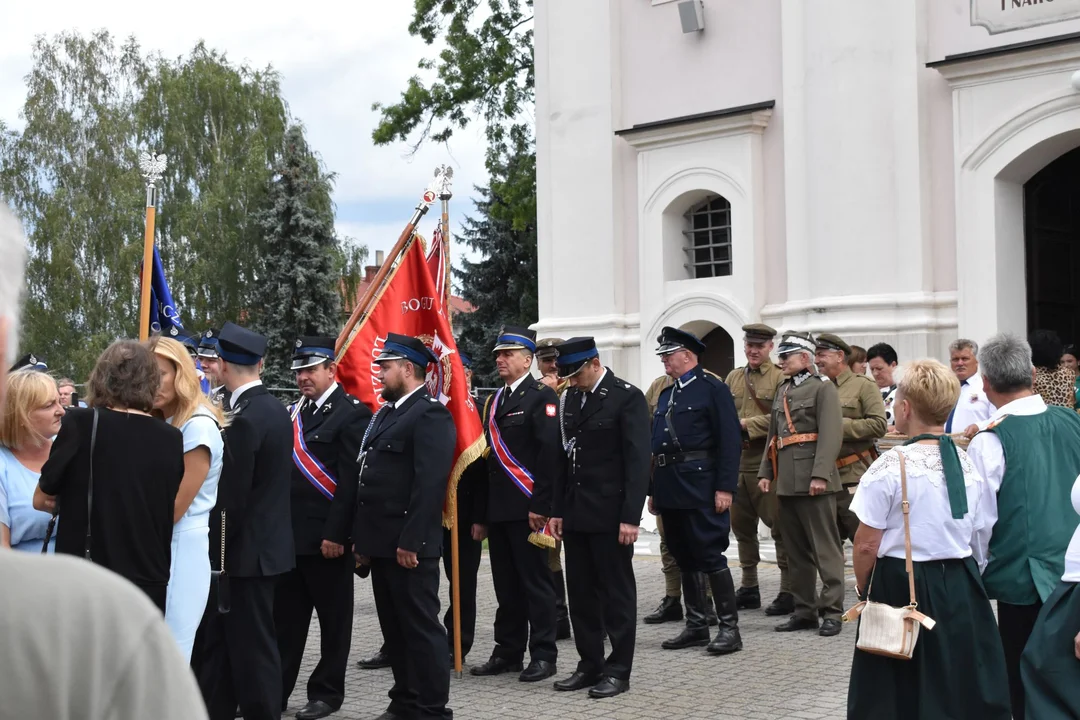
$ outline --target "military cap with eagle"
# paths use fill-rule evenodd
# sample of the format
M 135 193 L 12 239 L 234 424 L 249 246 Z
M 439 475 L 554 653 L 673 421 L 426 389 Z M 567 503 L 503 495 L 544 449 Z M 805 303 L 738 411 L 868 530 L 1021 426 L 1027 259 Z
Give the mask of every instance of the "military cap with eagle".
M 295 371 L 314 366 L 327 362 L 333 362 L 336 356 L 334 350 L 336 340 L 332 337 L 324 336 L 302 336 L 295 341 L 295 348 L 291 361 L 291 370 Z
M 380 353 L 375 359 L 374 363 L 380 363 L 392 360 L 407 360 L 426 368 L 428 364 L 438 362 L 438 358 L 433 354 L 421 340 L 410 336 L 394 333 L 389 333 Z
M 560 378 L 568 378 L 578 373 L 593 358 L 599 357 L 594 338 L 590 337 L 574 337 L 558 345 L 558 354 L 557 358 L 558 372 Z
M 746 340 L 750 342 L 765 342 L 773 340 L 778 333 L 775 329 L 763 323 L 757 323 L 753 324 L 747 324 L 742 327 Z
M 798 332 L 790 331 L 784 333 L 777 351 L 778 355 L 782 356 L 798 352 L 807 352 L 812 354 L 816 351 L 817 345 L 814 336 L 807 332 Z
M 697 355 L 701 355 L 707 347 L 695 334 L 672 327 L 664 327 L 657 339 L 658 345 L 655 354 L 662 356 L 670 354 L 679 350 L 685 349 Z
M 247 366 L 257 365 L 262 359 L 266 352 L 267 342 L 266 337 L 228 321 L 218 335 L 218 354 L 221 359 L 231 364 Z
M 535 354 L 537 349 L 536 338 L 536 332 L 532 329 L 509 326 L 504 326 L 500 332 L 495 346 L 492 352 L 497 352 L 505 350 L 525 350 Z
M 537 341 L 535 355 L 539 359 L 548 359 L 559 356 L 558 346 L 567 341 L 560 338 L 545 338 Z
M 202 335 L 199 341 L 197 355 L 201 358 L 214 359 L 218 358 L 218 332 L 212 328 L 208 328 Z
M 837 335 L 829 333 L 821 333 L 816 338 L 817 349 L 826 350 L 834 350 L 843 352 L 846 356 L 852 352 L 850 345 Z

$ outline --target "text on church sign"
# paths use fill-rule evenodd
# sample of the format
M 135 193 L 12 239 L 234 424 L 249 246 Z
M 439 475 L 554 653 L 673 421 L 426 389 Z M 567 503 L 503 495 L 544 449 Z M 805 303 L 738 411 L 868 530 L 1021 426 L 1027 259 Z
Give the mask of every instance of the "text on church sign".
M 971 0 L 971 24 L 985 27 L 990 34 L 994 34 L 1074 19 L 1080 18 L 1080 0 Z

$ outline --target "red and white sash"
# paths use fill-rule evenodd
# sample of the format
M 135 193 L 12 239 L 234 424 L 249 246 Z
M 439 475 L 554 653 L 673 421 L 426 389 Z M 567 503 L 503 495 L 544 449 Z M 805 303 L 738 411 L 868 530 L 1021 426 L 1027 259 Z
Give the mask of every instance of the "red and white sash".
M 293 431 L 294 447 L 292 455 L 294 464 L 309 482 L 327 498 L 333 499 L 337 483 L 334 477 L 314 455 L 310 453 L 305 443 L 302 416 L 302 412 L 297 412 L 293 422 Z

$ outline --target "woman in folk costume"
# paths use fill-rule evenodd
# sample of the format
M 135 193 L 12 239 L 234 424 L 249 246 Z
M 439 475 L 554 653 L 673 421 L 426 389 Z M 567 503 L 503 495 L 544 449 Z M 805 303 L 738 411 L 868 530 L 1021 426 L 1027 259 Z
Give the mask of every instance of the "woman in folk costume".
M 912 438 L 906 445 L 882 454 L 863 477 L 850 506 L 861 522 L 854 541 L 854 567 L 859 598 L 898 607 L 909 606 L 901 477 L 901 454 L 905 466 L 915 593 L 918 611 L 936 622 L 931 631 L 922 627 L 911 660 L 895 659 L 855 649 L 848 698 L 848 718 L 899 718 L 1009 720 L 1010 705 L 1004 656 L 991 605 L 982 584 L 979 566 L 986 562 L 986 548 L 979 545 L 976 532 L 982 525 L 980 498 L 983 481 L 963 450 L 957 449 L 942 428 L 960 393 L 959 382 L 950 370 L 935 360 L 912 362 L 900 383 L 894 407 L 896 429 Z
M 1021 658 L 1021 671 L 1025 692 L 1025 710 L 1027 718 L 1080 718 L 1080 593 L 1077 589 L 1080 582 L 1080 527 L 1076 527 L 1065 555 L 1064 573 L 1057 588 L 1044 603 Z M 1072 487 L 1071 500 L 1073 509 L 1080 513 L 1080 476 Z

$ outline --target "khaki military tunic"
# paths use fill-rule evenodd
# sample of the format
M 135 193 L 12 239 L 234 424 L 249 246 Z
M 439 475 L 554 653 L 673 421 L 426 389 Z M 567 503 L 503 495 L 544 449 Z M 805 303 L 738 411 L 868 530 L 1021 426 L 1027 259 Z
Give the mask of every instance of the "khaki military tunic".
M 731 371 L 726 380 L 734 399 L 739 418 L 745 420 L 744 443 L 740 463 L 740 472 L 758 473 L 768 436 L 772 404 L 785 377 L 780 369 L 767 358 L 756 370 L 747 366 Z M 749 391 L 748 380 L 756 395 L 767 410 L 762 410 Z
M 838 458 L 838 464 L 844 464 L 840 469 L 841 482 L 845 487 L 856 485 L 874 459 L 871 453 L 876 439 L 884 436 L 887 429 L 884 403 L 878 387 L 869 377 L 857 375 L 845 368 L 835 381 L 838 391 L 843 419 L 843 441 Z
M 796 443 L 779 448 L 777 454 L 778 470 L 775 477 L 769 454 L 765 453 L 759 468 L 759 477 L 768 479 L 774 483 L 772 490 L 780 496 L 808 495 L 811 479 L 821 479 L 827 482 L 827 492 L 839 492 L 842 488 L 836 462 L 843 442 L 843 425 L 838 390 L 828 378 L 813 373 L 799 384 L 789 378 L 782 384 L 773 403 L 769 429 L 768 444 L 776 437 L 780 443 L 793 435 L 817 433 L 817 441 Z M 783 400 L 786 396 L 794 432 L 788 426 Z

